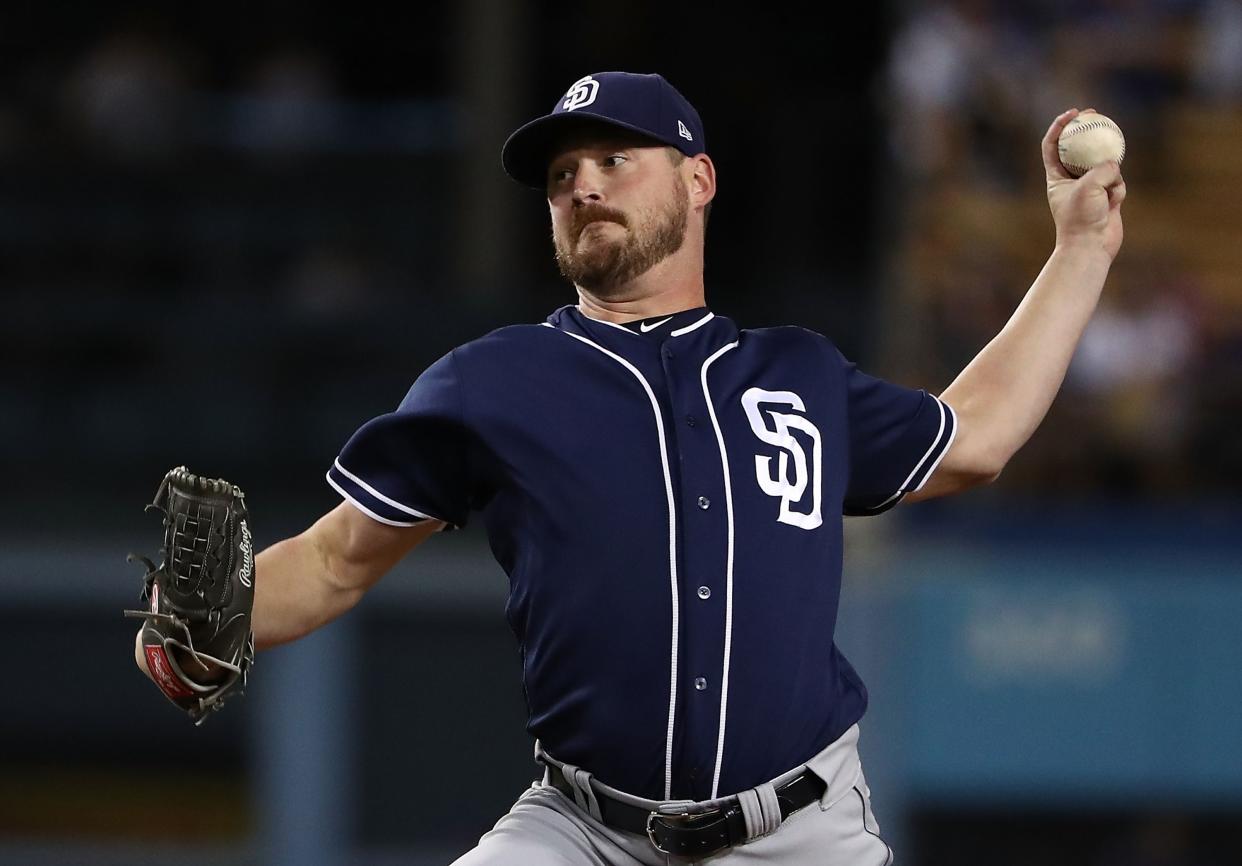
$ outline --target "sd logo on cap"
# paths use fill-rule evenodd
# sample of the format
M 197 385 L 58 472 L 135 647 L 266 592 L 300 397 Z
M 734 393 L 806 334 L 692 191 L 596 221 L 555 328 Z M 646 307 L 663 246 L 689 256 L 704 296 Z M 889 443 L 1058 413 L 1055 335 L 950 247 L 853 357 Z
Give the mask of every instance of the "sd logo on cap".
M 614 71 L 590 74 L 576 81 L 548 114 L 527 123 L 510 135 L 502 150 L 502 163 L 506 172 L 516 180 L 528 186 L 540 189 L 545 188 L 548 154 L 556 138 L 572 123 L 590 120 L 607 124 L 646 136 L 657 142 L 671 146 L 690 157 L 706 152 L 705 136 L 698 112 L 663 76 L 656 74 L 640 74 Z

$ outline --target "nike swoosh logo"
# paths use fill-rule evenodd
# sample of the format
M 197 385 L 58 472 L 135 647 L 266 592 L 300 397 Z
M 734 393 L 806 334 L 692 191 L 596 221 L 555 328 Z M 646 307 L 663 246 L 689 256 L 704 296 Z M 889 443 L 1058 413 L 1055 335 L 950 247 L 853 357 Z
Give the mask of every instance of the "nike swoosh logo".
M 671 316 L 657 322 L 649 324 L 647 323 L 640 323 L 640 330 L 645 333 L 662 325 L 671 320 L 672 316 Z

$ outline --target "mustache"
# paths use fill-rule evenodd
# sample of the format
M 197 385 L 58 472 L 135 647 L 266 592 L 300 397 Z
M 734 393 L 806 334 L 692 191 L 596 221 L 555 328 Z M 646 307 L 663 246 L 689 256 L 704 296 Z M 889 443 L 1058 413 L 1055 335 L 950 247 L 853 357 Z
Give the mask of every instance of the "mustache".
M 613 222 L 628 228 L 629 222 L 625 214 L 602 205 L 592 204 L 584 207 L 574 215 L 572 227 L 572 237 L 578 237 L 586 226 L 593 222 L 600 221 Z

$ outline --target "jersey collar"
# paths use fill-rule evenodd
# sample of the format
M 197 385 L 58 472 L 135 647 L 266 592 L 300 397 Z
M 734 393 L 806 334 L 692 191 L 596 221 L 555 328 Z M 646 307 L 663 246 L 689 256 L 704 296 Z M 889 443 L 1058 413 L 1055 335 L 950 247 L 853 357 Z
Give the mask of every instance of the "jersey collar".
M 681 336 L 701 326 L 715 316 L 704 305 L 675 313 L 650 317 L 625 323 L 621 326 L 636 333 L 660 338 Z
M 620 324 L 606 322 L 583 313 L 576 305 L 566 305 L 548 317 L 548 322 L 558 327 L 566 315 L 598 325 L 614 329 L 627 331 L 635 335 L 650 338 L 657 341 L 672 337 L 679 337 L 697 330 L 716 317 L 706 306 L 700 306 L 672 313 L 653 316 Z

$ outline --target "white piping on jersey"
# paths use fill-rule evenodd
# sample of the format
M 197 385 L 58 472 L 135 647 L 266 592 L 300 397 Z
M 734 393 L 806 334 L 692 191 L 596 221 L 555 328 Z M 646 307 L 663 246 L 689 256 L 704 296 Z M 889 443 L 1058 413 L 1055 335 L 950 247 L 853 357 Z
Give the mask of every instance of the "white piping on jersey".
M 707 315 L 690 325 L 670 332 L 670 336 L 675 337 L 688 333 L 696 329 L 705 324 L 714 317 L 714 313 L 709 312 Z
M 676 546 L 676 513 L 661 409 L 649 384 L 638 369 L 625 359 L 592 341 L 569 331 L 560 332 L 596 349 L 619 363 L 634 375 L 642 386 L 650 402 L 656 422 L 669 516 L 669 551 L 670 583 L 672 603 L 672 620 L 669 705 L 666 738 L 666 755 L 664 799 L 671 799 L 672 757 L 678 670 L 679 604 L 677 583 Z
M 343 467 L 338 458 L 334 462 L 334 466 L 344 475 L 379 500 L 421 520 L 433 519 L 438 520 L 440 519 L 416 510 L 388 497 Z M 392 525 L 412 525 L 414 524 L 392 523 Z
M 927 471 L 915 490 L 920 490 L 931 477 L 952 446 L 958 431 L 956 415 L 951 406 L 934 397 L 941 407 L 942 413 L 946 412 L 953 422 L 953 427 L 943 448 Z M 923 461 L 927 459 L 925 454 Z
M 903 497 L 908 493 L 919 490 L 924 486 L 948 451 L 956 435 L 957 430 L 956 416 L 952 409 L 933 395 L 930 395 L 940 410 L 940 426 L 937 433 L 928 449 L 899 487 L 895 493 L 878 505 L 866 510 L 873 511 L 878 511 L 885 508 L 896 500 Z M 946 408 L 954 423 L 948 442 L 914 491 L 907 491 L 905 488 L 918 472 L 941 441 L 946 424 Z
M 424 521 L 404 522 L 395 521 L 381 516 L 365 506 L 334 480 L 329 472 L 325 477 L 329 484 L 343 497 L 364 514 L 380 523 L 398 527 L 413 527 Z
M 898 488 L 899 492 L 903 491 L 925 463 L 940 442 L 947 422 L 944 404 L 933 396 L 940 413 L 940 425 L 937 434 L 933 439 L 926 452 L 915 465 L 911 472 Z M 926 477 L 922 480 L 926 482 Z
M 720 349 L 706 359 L 701 370 L 702 389 L 719 448 L 724 480 L 727 522 L 727 546 L 725 612 L 725 634 L 717 751 L 710 799 L 717 799 L 725 736 L 731 650 L 732 602 L 734 550 L 734 512 L 731 491 L 730 473 L 726 448 L 708 387 L 707 377 L 709 366 L 726 352 L 737 347 L 739 342 L 735 341 Z M 708 319 L 706 318 L 690 327 L 697 327 Z

